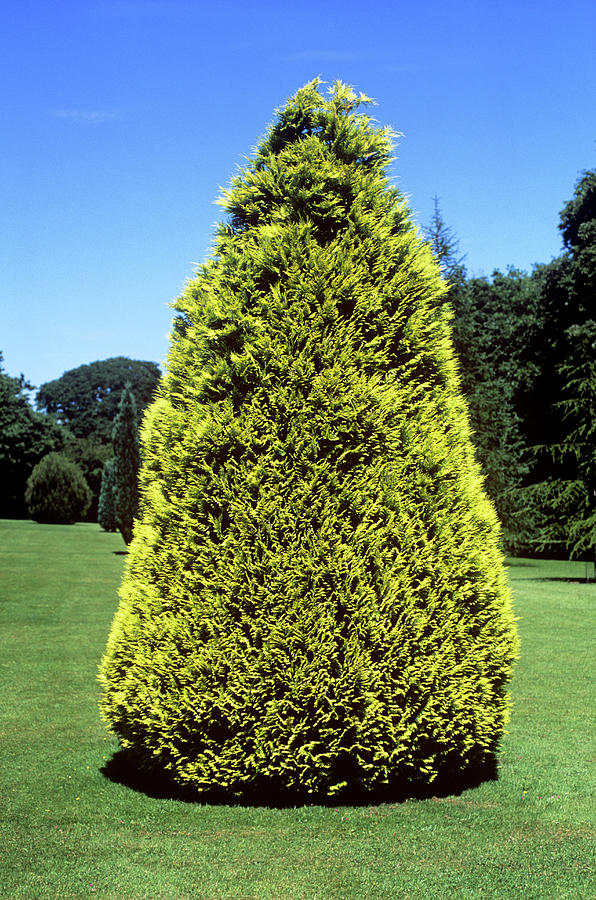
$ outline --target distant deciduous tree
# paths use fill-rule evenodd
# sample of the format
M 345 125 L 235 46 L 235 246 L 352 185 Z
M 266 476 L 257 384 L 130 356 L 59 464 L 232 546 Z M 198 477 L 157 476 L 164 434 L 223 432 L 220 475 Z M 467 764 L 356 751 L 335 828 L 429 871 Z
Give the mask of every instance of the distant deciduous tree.
M 42 385 L 37 393 L 37 406 L 68 426 L 74 437 L 65 449 L 65 454 L 80 466 L 93 493 L 92 501 L 87 516 L 91 520 L 96 522 L 104 461 L 112 455 L 111 441 L 113 424 L 117 414 L 124 385 L 129 384 L 134 397 L 139 418 L 152 398 L 160 378 L 160 369 L 154 362 L 135 360 L 124 357 L 116 357 L 80 366 L 64 373 L 60 378 Z
M 531 491 L 543 517 L 539 546 L 546 552 L 566 552 L 575 557 L 594 559 L 596 552 L 596 215 L 596 169 L 583 173 L 576 185 L 573 197 L 561 210 L 559 225 L 566 253 L 541 270 L 542 301 L 544 313 L 541 366 L 544 404 L 544 429 L 537 433 L 535 478 Z
M 154 362 L 134 360 L 124 357 L 118 357 L 94 362 L 68 371 L 56 380 L 41 385 L 37 394 L 37 407 L 56 417 L 57 421 L 67 426 L 77 438 L 91 438 L 100 443 L 109 443 L 123 388 L 128 384 L 135 399 L 138 414 L 142 413 L 152 398 L 160 378 L 160 369 Z
M 106 461 L 112 457 L 113 453 L 111 445 L 97 442 L 92 438 L 76 438 L 72 437 L 66 444 L 63 451 L 64 455 L 79 466 L 92 492 L 92 500 L 86 515 L 86 520 L 94 522 L 98 520 L 98 508 L 104 465 Z
M 34 411 L 29 402 L 26 391 L 33 389 L 23 376 L 14 378 L 2 371 L 2 355 L 0 352 L 0 516 L 7 517 L 28 516 L 24 497 L 27 481 L 35 465 L 49 452 L 62 450 L 68 439 L 68 432 L 55 423 L 50 417 Z

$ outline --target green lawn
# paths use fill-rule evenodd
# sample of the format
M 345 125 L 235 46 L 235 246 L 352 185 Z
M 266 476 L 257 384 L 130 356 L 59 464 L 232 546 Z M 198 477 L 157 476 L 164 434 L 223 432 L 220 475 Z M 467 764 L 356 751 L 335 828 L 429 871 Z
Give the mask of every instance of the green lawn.
M 525 898 L 596 898 L 596 586 L 572 581 L 585 575 L 583 563 L 514 560 L 510 569 L 523 650 L 513 684 L 514 714 L 501 752 L 499 778 L 456 796 L 370 806 L 274 808 L 202 805 L 149 797 L 105 778 L 101 771 L 118 747 L 98 719 L 96 670 L 114 611 L 124 557 L 121 537 L 101 532 L 97 525 L 43 526 L 28 522 L 0 521 L 0 745 L 1 749 L 0 890 L 1 898 L 176 898 L 272 898 L 276 900 L 378 898 Z

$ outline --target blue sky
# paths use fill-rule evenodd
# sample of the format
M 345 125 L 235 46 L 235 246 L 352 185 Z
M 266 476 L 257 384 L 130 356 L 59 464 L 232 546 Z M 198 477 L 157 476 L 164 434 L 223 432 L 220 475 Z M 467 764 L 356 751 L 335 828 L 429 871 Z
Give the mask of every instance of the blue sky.
M 526 270 L 559 254 L 558 215 L 582 170 L 596 167 L 596 4 L 591 0 L 500 0 L 404 2 L 397 0 L 303 2 L 159 0 L 4 0 L 2 7 L 1 99 L 0 344 L 8 374 L 23 372 L 37 386 L 80 364 L 117 355 L 164 362 L 172 310 L 167 306 L 208 253 L 220 210 L 213 202 L 262 135 L 274 112 L 297 88 L 317 75 L 330 82 L 339 78 L 378 100 L 374 116 L 402 134 L 391 176 L 409 198 L 418 223 L 428 223 L 436 193 L 446 220 L 456 233 L 470 273 L 484 274 L 513 265 Z

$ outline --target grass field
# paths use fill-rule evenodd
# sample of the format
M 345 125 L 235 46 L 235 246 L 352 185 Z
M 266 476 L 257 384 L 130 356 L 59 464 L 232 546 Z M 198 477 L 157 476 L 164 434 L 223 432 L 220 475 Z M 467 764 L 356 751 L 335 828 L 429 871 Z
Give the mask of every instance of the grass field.
M 0 786 L 0 898 L 41 898 L 176 898 L 274 898 L 278 900 L 350 900 L 354 898 L 525 898 L 596 899 L 596 586 L 575 581 L 585 576 L 583 563 L 513 560 L 510 570 L 523 651 L 512 686 L 515 709 L 501 752 L 499 778 L 455 796 L 369 806 L 275 808 L 202 805 L 152 797 L 107 779 L 102 770 L 118 748 L 98 718 L 96 670 L 114 611 L 124 557 L 121 537 L 101 532 L 97 525 L 43 526 L 28 522 L 0 521 Z

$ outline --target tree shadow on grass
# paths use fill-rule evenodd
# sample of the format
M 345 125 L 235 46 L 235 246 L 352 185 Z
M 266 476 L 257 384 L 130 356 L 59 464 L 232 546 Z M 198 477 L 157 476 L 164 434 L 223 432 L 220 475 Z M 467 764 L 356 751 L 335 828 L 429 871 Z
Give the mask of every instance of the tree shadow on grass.
M 535 581 L 548 582 L 554 582 L 576 584 L 583 584 L 596 585 L 594 578 L 576 577 L 548 577 L 536 578 Z
M 429 786 L 401 782 L 385 786 L 374 791 L 346 790 L 332 797 L 301 792 L 290 792 L 271 783 L 264 782 L 249 789 L 239 797 L 222 789 L 202 792 L 190 787 L 177 784 L 161 770 L 148 768 L 140 763 L 138 758 L 131 751 L 119 750 L 101 769 L 101 774 L 108 780 L 155 799 L 165 799 L 205 805 L 221 805 L 281 809 L 317 805 L 330 807 L 365 806 L 404 802 L 411 799 L 439 799 L 451 796 L 456 796 L 487 781 L 496 781 L 498 777 L 496 756 L 491 756 L 485 764 L 470 767 L 462 772 L 443 773 Z
M 128 555 L 128 550 L 120 550 L 116 551 L 112 551 L 114 555 L 124 556 Z

